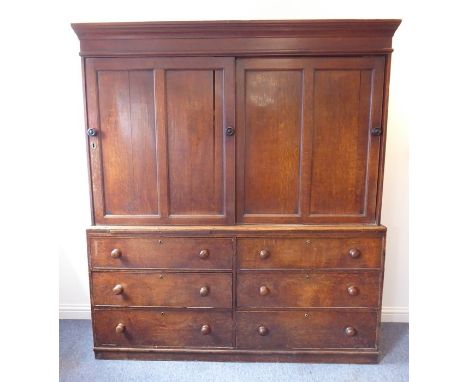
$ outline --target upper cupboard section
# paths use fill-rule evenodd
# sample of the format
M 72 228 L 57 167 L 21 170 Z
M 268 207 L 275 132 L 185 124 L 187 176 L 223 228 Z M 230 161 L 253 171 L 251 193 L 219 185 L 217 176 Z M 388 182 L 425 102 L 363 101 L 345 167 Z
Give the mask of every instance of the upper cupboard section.
M 382 111 L 383 80 L 385 59 L 381 57 L 351 57 L 347 58 L 290 58 L 241 59 L 237 61 L 236 73 L 237 153 L 237 221 L 247 223 L 353 223 L 376 222 L 376 215 Z
M 234 124 L 234 60 L 230 58 L 118 59 L 103 59 L 86 59 L 86 77 L 88 124 L 89 147 L 94 217 L 96 224 L 218 224 L 234 222 L 234 138 L 226 135 L 226 128 Z
M 383 56 L 366 57 L 280 58 L 247 58 L 243 59 L 202 57 L 185 58 L 85 58 L 87 121 L 94 220 L 96 224 L 135 224 L 139 225 L 184 224 L 283 223 L 371 223 L 376 221 L 380 160 L 383 83 L 385 60 Z M 235 128 L 235 135 L 228 135 L 230 126 Z

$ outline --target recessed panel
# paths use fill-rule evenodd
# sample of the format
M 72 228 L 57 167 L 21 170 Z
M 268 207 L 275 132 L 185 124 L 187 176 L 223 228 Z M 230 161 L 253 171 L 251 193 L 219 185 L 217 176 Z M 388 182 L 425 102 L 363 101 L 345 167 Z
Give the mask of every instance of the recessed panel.
M 315 70 L 313 77 L 313 112 L 311 159 L 311 175 L 310 214 L 339 215 L 364 215 L 366 206 L 366 182 L 368 159 L 371 89 L 371 70 L 333 70 Z
M 245 107 L 244 192 L 244 214 L 261 214 L 294 215 L 299 213 L 300 160 L 302 117 L 303 75 L 302 70 L 247 70 L 245 74 Z
M 153 71 L 149 70 L 133 71 L 124 70 L 120 71 L 98 71 L 98 89 L 100 137 L 103 167 L 103 181 L 104 211 L 105 215 L 158 215 L 158 200 L 156 154 Z
M 165 75 L 167 124 L 168 176 L 169 215 L 223 215 L 224 184 L 223 173 L 223 157 L 222 72 L 211 70 L 167 70 Z

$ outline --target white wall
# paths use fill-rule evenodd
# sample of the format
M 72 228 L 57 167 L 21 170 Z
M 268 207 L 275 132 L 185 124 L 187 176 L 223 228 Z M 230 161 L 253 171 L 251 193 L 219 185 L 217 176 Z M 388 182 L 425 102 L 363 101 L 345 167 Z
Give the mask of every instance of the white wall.
M 412 75 L 409 63 L 414 57 L 411 49 L 415 38 L 412 34 L 414 18 L 402 5 L 406 2 L 384 1 L 276 1 L 234 1 L 226 2 L 201 0 L 195 1 L 121 1 L 101 2 L 82 0 L 75 4 L 59 3 L 54 7 L 38 7 L 36 11 L 45 10 L 33 25 L 39 33 L 37 43 L 27 39 L 29 53 L 17 48 L 26 77 L 43 76 L 46 81 L 43 88 L 37 89 L 29 100 L 39 104 L 42 112 L 50 113 L 54 121 L 48 126 L 36 126 L 47 134 L 46 145 L 31 145 L 29 154 L 31 159 L 43 155 L 45 150 L 54 164 L 54 174 L 49 174 L 44 181 L 38 178 L 39 183 L 48 182 L 45 187 L 55 194 L 53 198 L 45 203 L 40 225 L 54 226 L 55 234 L 47 251 L 58 251 L 60 268 L 60 317 L 65 318 L 89 318 L 89 298 L 85 235 L 85 229 L 90 223 L 85 137 L 83 125 L 83 110 L 81 80 L 81 71 L 78 40 L 69 26 L 71 22 L 179 20 L 236 19 L 339 18 L 403 18 L 403 22 L 395 36 L 391 78 L 387 152 L 385 175 L 382 223 L 388 227 L 388 242 L 383 307 L 385 320 L 408 321 L 408 136 L 407 105 L 411 103 L 410 96 L 405 88 Z M 20 184 L 26 186 L 24 179 L 19 179 Z

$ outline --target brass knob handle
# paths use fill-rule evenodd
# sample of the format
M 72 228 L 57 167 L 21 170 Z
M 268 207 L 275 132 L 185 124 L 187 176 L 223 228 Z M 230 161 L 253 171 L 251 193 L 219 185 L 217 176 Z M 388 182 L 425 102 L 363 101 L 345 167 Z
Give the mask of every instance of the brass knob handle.
M 260 258 L 263 260 L 267 259 L 270 255 L 270 252 L 268 250 L 264 249 L 262 249 L 259 253 Z
M 119 294 L 123 293 L 124 288 L 123 287 L 122 285 L 118 284 L 113 287 L 112 291 L 115 295 L 119 295 Z
M 125 325 L 123 323 L 119 323 L 115 328 L 116 333 L 119 334 L 124 332 L 125 330 Z
M 116 248 L 111 251 L 111 257 L 115 259 L 120 258 L 122 255 L 122 253 L 120 249 Z
M 200 296 L 204 297 L 208 295 L 209 293 L 209 288 L 208 286 L 205 286 L 201 287 L 199 292 L 200 294 Z
M 201 333 L 204 335 L 207 335 L 211 333 L 211 327 L 209 325 L 205 324 L 206 325 L 202 325 L 201 329 Z
M 359 289 L 357 287 L 353 286 L 349 286 L 347 289 L 347 291 L 350 296 L 354 296 L 358 295 L 359 291 Z
M 355 336 L 357 334 L 357 330 L 353 327 L 350 326 L 345 328 L 345 332 L 346 336 L 351 337 Z
M 355 248 L 351 248 L 348 253 L 349 253 L 349 256 L 354 259 L 359 258 L 361 255 L 361 251 L 359 249 Z
M 199 256 L 201 259 L 205 259 L 208 258 L 209 254 L 209 251 L 206 249 L 204 249 L 200 251 Z
M 90 127 L 87 131 L 87 135 L 91 137 L 95 136 L 97 135 L 97 131 L 95 129 L 91 128 Z
M 257 329 L 258 334 L 262 336 L 266 336 L 267 335 L 269 331 L 267 327 L 263 325 L 260 325 Z
M 259 288 L 259 291 L 260 295 L 264 296 L 268 295 L 270 291 L 268 287 L 263 285 Z

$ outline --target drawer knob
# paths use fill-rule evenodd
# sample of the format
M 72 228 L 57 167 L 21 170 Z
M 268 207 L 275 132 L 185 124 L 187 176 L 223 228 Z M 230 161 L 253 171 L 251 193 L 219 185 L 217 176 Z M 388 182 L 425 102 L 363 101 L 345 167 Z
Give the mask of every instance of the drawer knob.
M 111 251 L 111 257 L 115 259 L 120 258 L 122 255 L 122 253 L 120 249 L 119 249 L 116 248 Z
M 122 294 L 124 289 L 122 285 L 118 284 L 113 287 L 112 292 L 116 295 Z
M 346 336 L 351 337 L 355 336 L 357 334 L 357 330 L 353 327 L 349 326 L 350 327 L 346 327 L 345 332 Z
M 260 295 L 264 296 L 268 295 L 270 291 L 268 287 L 263 285 L 259 288 L 259 291 Z
M 124 332 L 125 330 L 125 325 L 123 323 L 119 323 L 115 328 L 116 333 L 119 334 Z
M 347 289 L 347 291 L 350 296 L 354 296 L 358 295 L 359 291 L 359 289 L 357 287 L 353 286 L 349 286 Z
M 199 292 L 200 294 L 200 296 L 204 297 L 208 295 L 209 293 L 209 288 L 208 286 L 205 286 L 201 287 Z
M 200 251 L 199 256 L 201 259 L 205 259 L 208 258 L 209 254 L 209 251 L 206 249 L 204 249 Z
M 262 249 L 259 253 L 260 258 L 263 260 L 267 259 L 270 255 L 270 252 L 268 250 L 264 249 Z
M 267 327 L 263 325 L 260 325 L 257 329 L 258 334 L 262 336 L 266 336 L 267 335 L 269 331 Z
M 356 248 L 351 248 L 349 251 L 349 256 L 354 259 L 359 258 L 361 254 L 360 250 Z
M 211 327 L 209 325 L 205 324 L 206 325 L 202 325 L 201 329 L 201 333 L 204 335 L 207 335 L 211 333 Z

